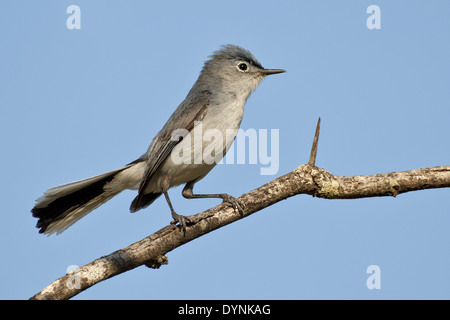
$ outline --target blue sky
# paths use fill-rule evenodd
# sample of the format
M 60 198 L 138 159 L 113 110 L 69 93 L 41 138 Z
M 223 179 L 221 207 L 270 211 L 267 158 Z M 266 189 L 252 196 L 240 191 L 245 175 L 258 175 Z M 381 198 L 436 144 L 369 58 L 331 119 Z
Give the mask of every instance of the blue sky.
M 307 162 L 317 117 L 323 120 L 316 165 L 338 175 L 376 174 L 449 164 L 450 74 L 450 3 L 446 1 L 164 1 L 0 1 L 0 135 L 2 150 L 2 230 L 0 240 L 2 253 L 0 299 L 27 299 L 64 274 L 70 265 L 82 265 L 132 243 L 170 223 L 170 211 L 162 198 L 145 210 L 132 214 L 127 211 L 135 193 L 127 190 L 58 236 L 39 235 L 29 209 L 46 188 L 115 169 L 139 157 L 194 83 L 206 57 L 223 44 L 232 43 L 248 48 L 266 68 L 283 68 L 289 72 L 267 78 L 248 100 L 241 128 L 279 129 L 280 165 L 277 176 L 260 176 L 260 165 L 219 165 L 195 187 L 198 193 L 229 193 L 237 197 Z M 98 284 L 74 298 L 79 299 L 450 299 L 448 244 L 450 240 L 449 189 L 414 192 L 391 198 L 344 200 L 325 200 L 303 195 L 291 198 L 185 245 L 168 254 L 169 264 L 156 271 L 141 267 Z M 179 186 L 169 192 L 178 212 L 189 216 L 218 204 L 218 200 L 185 200 Z M 81 30 L 68 30 L 66 8 L 73 3 L 81 8 Z M 381 30 L 368 30 L 366 7 L 374 4 L 381 8 Z M 381 269 L 381 290 L 368 290 L 366 268 L 375 264 Z

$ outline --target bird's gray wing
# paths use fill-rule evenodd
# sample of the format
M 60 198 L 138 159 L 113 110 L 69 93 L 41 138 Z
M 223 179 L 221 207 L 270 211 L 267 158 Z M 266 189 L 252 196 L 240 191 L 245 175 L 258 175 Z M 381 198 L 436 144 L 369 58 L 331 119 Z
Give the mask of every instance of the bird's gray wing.
M 194 98 L 187 97 L 172 115 L 164 126 L 154 139 L 145 156 L 147 163 L 146 169 L 140 184 L 138 194 L 131 204 L 130 211 L 134 212 L 148 205 L 147 201 L 144 200 L 145 190 L 149 182 L 162 164 L 170 155 L 175 146 L 185 138 L 181 137 L 177 140 L 173 141 L 171 138 L 173 131 L 177 129 L 185 129 L 186 134 L 192 130 L 196 121 L 201 121 L 207 111 L 207 108 L 210 103 L 210 99 L 211 91 L 205 90 L 197 95 L 192 95 Z

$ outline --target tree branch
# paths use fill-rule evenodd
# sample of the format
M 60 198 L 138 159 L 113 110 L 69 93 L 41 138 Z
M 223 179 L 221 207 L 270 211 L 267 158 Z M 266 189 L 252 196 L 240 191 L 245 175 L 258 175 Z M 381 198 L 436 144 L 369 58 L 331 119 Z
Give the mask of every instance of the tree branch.
M 450 166 L 443 166 L 382 174 L 370 175 L 362 175 L 347 177 L 334 175 L 329 172 L 314 165 L 316 157 L 320 123 L 319 117 L 309 163 L 301 166 L 291 172 L 241 196 L 237 199 L 244 205 L 244 212 L 242 216 L 227 204 L 222 204 L 188 218 L 191 223 L 187 226 L 185 236 L 177 226 L 171 224 L 151 235 L 126 247 L 87 264 L 69 273 L 55 281 L 31 298 L 36 300 L 47 299 L 68 299 L 97 283 L 142 265 L 157 268 L 163 264 L 167 264 L 167 259 L 164 255 L 176 248 L 192 240 L 263 209 L 284 199 L 300 194 L 305 194 L 328 199 L 350 199 L 371 197 L 392 196 L 411 191 L 426 189 L 450 187 Z

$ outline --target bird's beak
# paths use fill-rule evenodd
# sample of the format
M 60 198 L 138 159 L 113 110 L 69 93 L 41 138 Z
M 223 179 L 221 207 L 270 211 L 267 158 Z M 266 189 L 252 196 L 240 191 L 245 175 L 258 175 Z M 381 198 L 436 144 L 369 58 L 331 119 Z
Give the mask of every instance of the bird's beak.
M 269 75 L 282 73 L 286 72 L 286 70 L 280 69 L 262 69 L 261 72 L 264 75 Z

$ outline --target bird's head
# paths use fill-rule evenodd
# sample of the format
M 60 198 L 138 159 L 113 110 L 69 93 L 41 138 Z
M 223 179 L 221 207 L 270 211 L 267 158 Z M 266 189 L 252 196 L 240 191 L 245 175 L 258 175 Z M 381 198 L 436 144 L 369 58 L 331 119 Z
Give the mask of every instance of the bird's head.
M 201 75 L 208 83 L 219 86 L 224 91 L 243 92 L 241 93 L 248 96 L 260 83 L 266 76 L 285 72 L 285 70 L 279 69 L 265 69 L 253 55 L 247 49 L 231 44 L 222 46 L 220 50 L 216 51 L 211 55 L 209 60 L 205 62 Z

